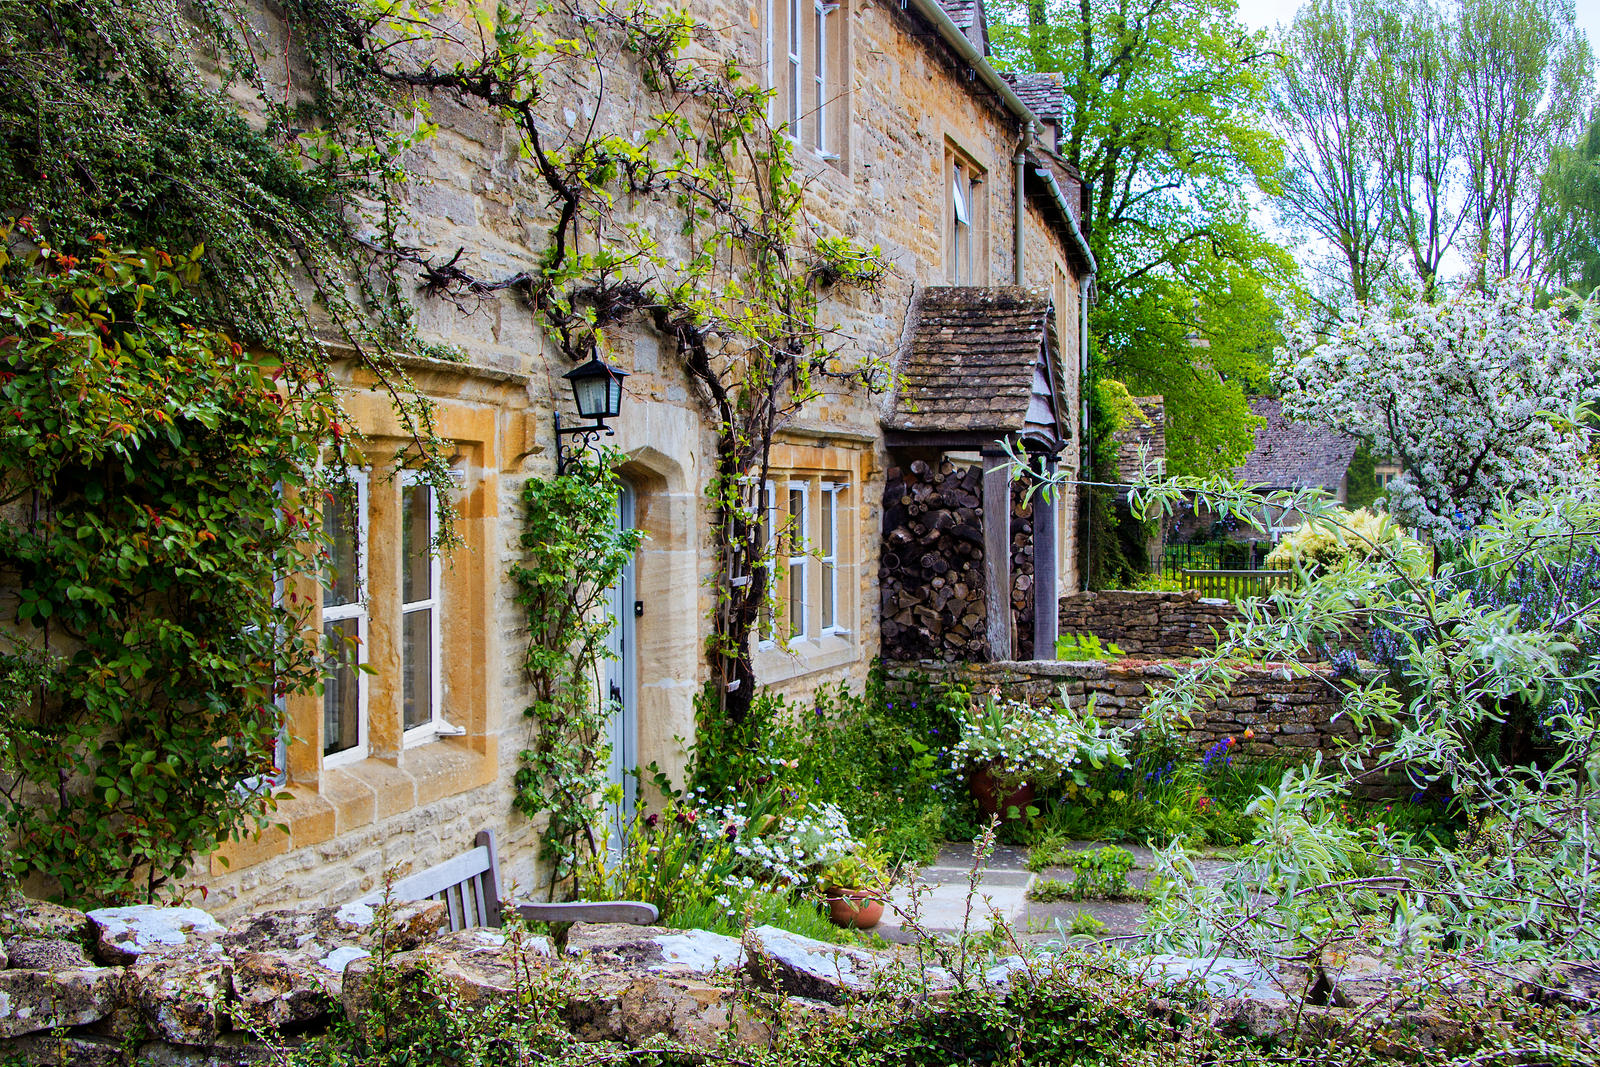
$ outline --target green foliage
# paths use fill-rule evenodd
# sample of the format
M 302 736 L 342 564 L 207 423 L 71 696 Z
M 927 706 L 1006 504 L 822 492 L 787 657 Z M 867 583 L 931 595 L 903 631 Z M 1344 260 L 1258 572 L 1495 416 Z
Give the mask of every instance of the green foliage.
M 1010 1 L 989 8 L 996 59 L 1010 69 L 1064 73 L 1068 106 L 1059 152 L 1086 182 L 1082 226 L 1097 259 L 1099 299 L 1090 312 L 1096 378 L 1116 378 L 1137 395 L 1164 394 L 1168 413 L 1168 468 L 1175 473 L 1224 472 L 1239 464 L 1252 446 L 1252 425 L 1244 390 L 1262 377 L 1277 338 L 1271 290 L 1291 283 L 1294 263 L 1249 222 L 1245 189 L 1258 184 L 1271 189 L 1280 164 L 1280 142 L 1265 128 L 1265 43 L 1235 23 L 1232 5 L 1221 0 L 1163 0 L 1146 4 L 1123 0 L 1091 5 L 1056 0 Z
M 1056 878 L 1038 878 L 1026 893 L 1029 900 L 1042 903 L 1052 903 L 1076 899 L 1072 894 L 1073 888 L 1071 884 Z
M 535 698 L 524 713 L 531 725 L 531 739 L 521 753 L 513 805 L 526 816 L 548 818 L 542 841 L 542 857 L 555 863 L 553 883 L 561 883 L 598 843 L 597 830 L 604 811 L 593 800 L 607 790 L 610 753 L 607 723 L 616 710 L 610 700 L 598 700 L 592 686 L 596 664 L 610 653 L 604 641 L 618 621 L 600 608 L 644 537 L 641 531 L 621 528 L 617 520 L 620 484 L 611 467 L 619 458 L 613 451 L 582 452 L 563 474 L 549 479 L 528 479 L 523 488 L 522 562 L 509 569 L 519 604 L 528 615 L 529 641 L 523 664 Z
M 1058 636 L 1055 654 L 1056 660 L 1071 661 L 1099 661 L 1112 657 L 1124 655 L 1123 650 L 1113 642 L 1103 645 L 1097 635 L 1090 632 Z
M 1340 567 L 1353 558 L 1366 558 L 1394 551 L 1398 562 L 1414 575 L 1425 573 L 1431 561 L 1430 554 L 1424 546 L 1398 528 L 1386 514 L 1364 509 L 1352 512 L 1336 507 L 1328 516 L 1309 518 L 1282 540 L 1264 560 L 1265 567 L 1275 569 L 1302 569 L 1314 573 Z
M 1357 448 L 1347 469 L 1346 494 L 1346 506 L 1353 511 L 1371 509 L 1383 492 L 1377 482 L 1376 460 L 1369 445 L 1363 441 Z
M 611 857 L 602 850 L 589 854 L 577 880 L 594 899 L 634 900 L 656 905 L 666 926 L 678 924 L 680 911 L 716 905 L 723 914 L 737 914 L 744 899 L 731 895 L 726 883 L 740 866 L 731 841 L 702 833 L 697 825 L 701 813 L 695 807 L 674 803 L 661 812 L 642 815 L 629 824 L 619 855 Z
M 1182 591 L 1185 587 L 1181 579 L 1163 574 L 1155 573 L 1147 573 L 1139 576 L 1130 586 L 1131 591 L 1172 592 Z
M 0 638 L 0 677 L 11 691 L 0 703 L 0 793 L 11 872 L 45 875 L 68 900 L 152 899 L 190 871 L 192 856 L 268 824 L 274 749 L 284 727 L 279 698 L 312 687 L 321 673 L 313 645 L 300 638 L 308 604 L 278 592 L 280 580 L 313 570 L 322 525 L 314 520 L 322 443 L 338 429 L 337 411 L 326 391 L 286 377 L 283 364 L 244 349 L 222 331 L 201 327 L 194 287 L 204 273 L 201 249 L 176 258 L 159 251 L 118 252 L 101 243 L 85 261 L 43 247 L 0 265 L 0 507 L 0 582 L 14 626 Z
M 972 828 L 951 822 L 970 813 L 970 798 L 951 790 L 948 753 L 961 735 L 954 711 L 966 697 L 956 692 L 942 694 L 923 683 L 890 687 L 876 667 L 862 693 L 854 694 L 843 684 L 820 688 L 808 709 L 789 705 L 778 694 L 763 691 L 740 724 L 705 710 L 716 705 L 703 700 L 689 774 L 689 789 L 711 798 L 748 797 L 771 779 L 816 802 L 837 805 L 847 817 L 854 835 L 877 842 L 892 861 L 930 862 L 948 830 L 972 836 Z
M 883 889 L 888 885 L 890 861 L 882 849 L 865 845 L 826 866 L 821 880 L 825 886 L 852 889 Z
M 297 71 L 290 102 L 256 61 L 263 42 L 231 3 L 190 5 L 179 0 L 0 0 L 0 203 L 33 219 L 45 241 L 82 258 L 98 240 L 126 248 L 205 249 L 185 302 L 191 322 L 221 326 L 242 343 L 272 351 L 303 385 L 324 384 L 333 357 L 324 336 L 365 367 L 390 394 L 399 424 L 414 440 L 410 466 L 420 465 L 440 502 L 440 529 L 449 530 L 449 471 L 432 426 L 431 410 L 394 358 L 401 353 L 442 354 L 419 341 L 396 267 L 400 157 L 434 129 L 410 115 L 391 126 L 393 94 L 363 41 L 362 7 L 353 0 L 302 0 L 282 10 L 287 36 L 280 59 Z M 254 126 L 241 110 L 234 93 L 255 100 L 268 121 Z
M 1540 242 L 1549 277 L 1544 286 L 1549 289 L 1568 288 L 1586 297 L 1600 287 L 1600 107 L 1591 114 L 1587 130 L 1572 143 L 1555 147 L 1543 183 L 1543 202 L 1538 222 Z
M 1075 873 L 1070 884 L 1056 879 L 1039 879 L 1030 895 L 1032 899 L 1044 901 L 1099 899 L 1121 899 L 1136 895 L 1128 884 L 1127 874 L 1135 864 L 1134 856 L 1127 849 L 1112 845 L 1090 849 L 1058 845 L 1037 847 L 1030 852 L 1029 869 L 1042 870 L 1053 867 L 1067 867 Z
M 1198 659 L 1151 703 L 1149 713 L 1170 718 L 1190 714 L 1198 701 L 1228 692 L 1242 662 L 1294 662 L 1305 647 L 1349 645 L 1368 632 L 1372 655 L 1389 670 L 1359 673 L 1342 684 L 1341 712 L 1357 733 L 1337 770 L 1313 763 L 1260 795 L 1249 812 L 1257 824 L 1245 857 L 1226 886 L 1201 887 L 1181 857 L 1169 855 L 1168 891 L 1152 928 L 1155 940 L 1178 951 L 1203 951 L 1220 940 L 1251 953 L 1297 952 L 1342 935 L 1371 938 L 1401 957 L 1456 949 L 1489 959 L 1593 958 L 1600 950 L 1590 925 L 1579 920 L 1600 893 L 1600 873 L 1587 845 L 1595 810 L 1592 752 L 1600 668 L 1590 637 L 1599 553 L 1600 515 L 1587 490 L 1581 496 L 1561 492 L 1502 506 L 1443 555 L 1434 574 L 1416 575 L 1401 551 L 1384 551 L 1324 573 L 1303 588 L 1274 594 L 1272 605 L 1253 604 L 1214 653 Z M 1460 820 L 1455 848 L 1444 834 L 1427 863 L 1414 862 L 1425 842 L 1378 820 L 1351 823 L 1340 810 L 1352 773 L 1403 766 L 1415 784 L 1452 798 Z M 1217 485 L 1205 491 L 1214 507 L 1258 514 L 1288 505 L 1336 524 L 1333 505 L 1319 494 L 1258 494 Z M 1149 504 L 1165 509 L 1195 487 L 1150 489 Z M 1538 724 L 1520 745 L 1505 742 L 1517 723 Z M 1264 894 L 1277 902 L 1263 911 L 1256 906 Z
M 1233 755 L 1234 745 L 1216 746 L 1204 753 L 1176 739 L 1164 741 L 1152 729 L 1141 735 L 1126 767 L 1109 766 L 1090 771 L 1039 802 L 1044 814 L 1032 830 L 1030 842 L 1030 869 L 1059 865 L 1075 841 L 1118 841 L 1162 845 L 1176 841 L 1191 845 L 1238 845 L 1253 834 L 1253 820 L 1244 813 L 1263 786 L 1274 786 L 1282 776 L 1286 765 L 1274 759 L 1251 759 Z

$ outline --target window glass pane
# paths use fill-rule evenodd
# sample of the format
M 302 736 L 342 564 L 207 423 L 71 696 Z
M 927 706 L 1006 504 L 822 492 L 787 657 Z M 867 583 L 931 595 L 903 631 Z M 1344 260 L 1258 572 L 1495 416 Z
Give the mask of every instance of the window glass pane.
M 359 717 L 360 675 L 351 662 L 358 647 L 352 642 L 359 632 L 357 619 L 330 621 L 324 625 L 324 634 L 331 646 L 329 670 L 324 683 L 324 756 L 354 748 L 359 744 Z
M 805 603 L 805 590 L 804 559 L 790 564 L 789 619 L 791 635 L 797 637 L 806 634 Z
M 814 5 L 814 34 L 813 77 L 816 95 L 816 120 L 813 140 L 816 150 L 820 152 L 825 150 L 825 121 L 826 95 L 825 72 L 826 48 L 825 9 L 821 3 L 817 1 Z
M 820 591 L 821 603 L 821 626 L 825 629 L 835 627 L 835 607 L 836 591 L 834 562 L 824 560 L 820 566 L 821 587 Z
M 433 719 L 433 608 L 422 608 L 405 612 L 403 616 L 403 687 L 404 725 L 407 730 L 429 724 Z
M 331 581 L 323 596 L 324 607 L 333 607 L 355 603 L 357 598 L 357 575 L 356 524 L 350 510 L 342 499 L 329 499 L 325 504 L 323 512 L 324 530 L 330 542 L 328 568 Z
M 817 532 L 820 554 L 824 557 L 834 557 L 834 548 L 835 504 L 837 497 L 837 490 L 827 489 L 820 494 L 821 512 Z
M 792 487 L 789 491 L 789 513 L 791 520 L 791 536 L 790 555 L 797 554 L 805 551 L 805 542 L 810 532 L 804 529 L 805 507 L 805 489 Z
M 430 537 L 432 513 L 432 488 L 424 484 L 406 485 L 402 491 L 402 596 L 405 603 L 429 600 L 433 597 L 430 551 Z
M 820 497 L 821 511 L 817 532 L 821 558 L 819 567 L 821 620 L 821 626 L 825 629 L 835 626 L 836 581 L 835 576 L 836 552 L 836 506 L 838 494 L 836 489 L 830 488 L 823 491 Z

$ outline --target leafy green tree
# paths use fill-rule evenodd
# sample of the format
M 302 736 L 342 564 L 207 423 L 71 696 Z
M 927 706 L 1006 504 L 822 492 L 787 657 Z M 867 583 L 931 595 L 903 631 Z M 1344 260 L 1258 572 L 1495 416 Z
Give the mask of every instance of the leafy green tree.
M 1175 472 L 1226 471 L 1238 464 L 1250 448 L 1253 430 L 1244 387 L 1258 379 L 1275 340 L 1272 290 L 1294 279 L 1293 261 L 1249 222 L 1246 188 L 1272 183 L 1281 163 L 1281 146 L 1266 124 L 1264 39 L 1239 27 L 1230 0 L 1110 0 L 1092 5 L 1061 0 L 1004 1 L 994 8 L 992 34 L 998 62 L 1013 69 L 1062 72 L 1066 79 L 1068 112 L 1059 153 L 1085 180 L 1082 226 L 1100 264 L 1100 300 L 1091 313 L 1091 328 L 1103 371 L 1137 394 L 1163 394 L 1169 411 L 1168 465 Z
M 1600 286 L 1600 108 L 1593 113 L 1586 134 L 1575 143 L 1555 149 L 1544 181 L 1544 202 L 1539 221 L 1539 236 L 1546 265 L 1546 284 L 1553 288 L 1568 288 L 1587 296 Z

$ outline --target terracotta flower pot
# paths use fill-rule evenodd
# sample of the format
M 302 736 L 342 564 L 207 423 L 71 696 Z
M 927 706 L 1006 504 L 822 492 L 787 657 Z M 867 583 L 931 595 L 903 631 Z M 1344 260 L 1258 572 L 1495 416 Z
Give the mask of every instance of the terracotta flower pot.
M 872 891 L 829 886 L 826 897 L 831 922 L 843 928 L 869 929 L 877 925 L 883 916 L 884 902 Z
M 973 773 L 969 781 L 969 788 L 982 814 L 986 819 L 998 814 L 1004 820 L 1012 806 L 1022 812 L 1037 798 L 1033 784 L 1024 782 L 1012 792 L 1003 797 L 997 795 L 1000 786 L 989 767 L 981 767 Z

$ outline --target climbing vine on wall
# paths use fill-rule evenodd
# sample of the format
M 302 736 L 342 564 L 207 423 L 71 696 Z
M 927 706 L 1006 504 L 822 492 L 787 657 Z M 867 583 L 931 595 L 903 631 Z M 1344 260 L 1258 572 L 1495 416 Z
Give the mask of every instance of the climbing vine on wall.
M 526 613 L 530 635 L 524 665 L 534 698 L 524 713 L 532 730 L 516 776 L 515 808 L 528 816 L 546 819 L 541 857 L 554 863 L 553 890 L 572 873 L 575 863 L 595 850 L 601 815 L 594 798 L 607 794 L 609 761 L 608 724 L 617 707 L 597 690 L 596 668 L 609 654 L 605 643 L 617 620 L 600 609 L 644 536 L 638 529 L 622 529 L 618 522 L 619 484 L 611 466 L 620 458 L 612 452 L 585 453 L 553 479 L 528 479 L 523 488 L 522 562 L 511 569 L 519 603 Z
M 607 348 L 617 327 L 643 320 L 667 338 L 716 431 L 714 470 L 709 486 L 716 600 L 707 652 L 721 713 L 742 720 L 756 689 L 750 637 L 769 592 L 771 542 L 761 501 L 773 437 L 798 411 L 830 390 L 880 388 L 885 367 L 872 353 L 845 354 L 818 312 L 823 296 L 873 288 L 885 272 L 878 251 L 820 233 L 807 220 L 793 141 L 766 120 L 770 95 L 720 52 L 695 45 L 696 26 L 685 14 L 659 11 L 641 0 L 586 5 L 557 0 L 554 4 L 505 3 L 458 35 L 438 29 L 445 4 L 408 4 L 358 28 L 373 39 L 418 42 L 425 21 L 429 47 L 385 52 L 394 82 L 493 107 L 511 127 L 554 207 L 543 257 L 527 270 L 495 280 L 471 275 L 457 254 L 446 261 L 423 260 L 423 277 L 437 292 L 460 294 L 518 291 L 534 306 L 564 357 L 577 362 Z M 609 83 L 645 87 L 642 99 L 607 90 Z M 564 113 L 572 134 L 556 140 L 557 119 Z
M 310 566 L 321 536 L 307 505 L 321 492 L 314 467 L 338 415 L 326 392 L 285 383 L 282 361 L 246 350 L 222 331 L 194 325 L 203 253 L 119 252 L 100 242 L 84 259 L 30 242 L 31 233 L 0 230 L 0 317 L 0 587 L 11 592 L 15 626 L 0 632 L 0 810 L 10 874 L 45 876 L 70 900 L 152 899 L 188 872 L 192 856 L 268 822 L 273 801 L 266 791 L 282 720 L 277 699 L 312 686 L 319 671 L 314 648 L 283 636 L 300 632 L 306 606 L 276 592 L 275 580 Z

